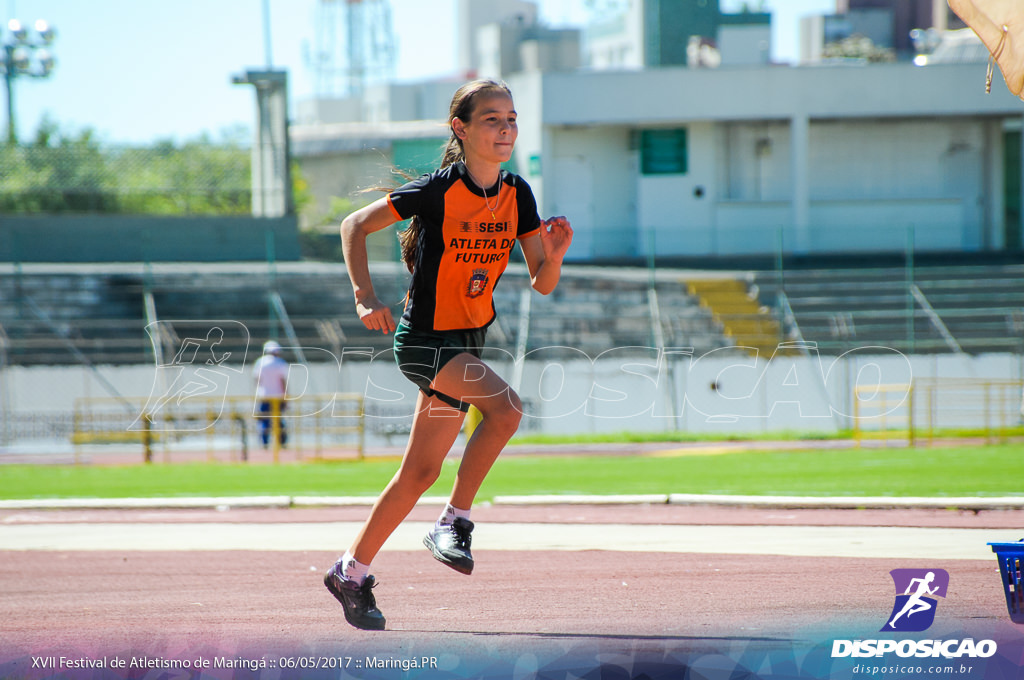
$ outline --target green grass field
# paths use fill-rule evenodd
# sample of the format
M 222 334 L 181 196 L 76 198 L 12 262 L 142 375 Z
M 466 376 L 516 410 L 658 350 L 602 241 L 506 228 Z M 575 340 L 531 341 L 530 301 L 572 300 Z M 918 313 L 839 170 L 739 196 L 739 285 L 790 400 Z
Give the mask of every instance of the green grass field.
M 672 493 L 822 496 L 1024 496 L 1024 444 L 1005 444 L 988 446 L 880 449 L 836 449 L 673 456 L 613 456 L 509 455 L 499 459 L 481 491 L 480 501 L 503 495 L 540 494 L 663 494 Z M 162 497 L 261 495 L 313 495 L 376 496 L 398 468 L 396 459 L 343 462 L 269 465 L 225 464 L 167 464 L 116 466 L 50 466 L 10 465 L 0 467 L 0 499 Z M 449 460 L 430 495 L 447 495 L 458 464 Z

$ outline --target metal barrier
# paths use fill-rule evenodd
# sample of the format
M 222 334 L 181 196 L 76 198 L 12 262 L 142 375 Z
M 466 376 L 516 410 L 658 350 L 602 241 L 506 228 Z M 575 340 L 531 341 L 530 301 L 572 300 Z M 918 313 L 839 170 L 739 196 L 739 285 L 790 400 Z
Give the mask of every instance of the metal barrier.
M 988 443 L 1005 442 L 1010 436 L 1024 436 L 1024 380 L 920 379 L 907 384 L 855 387 L 853 404 L 854 408 L 853 433 L 858 445 L 869 439 L 905 439 L 911 447 L 923 438 L 930 444 L 940 437 L 981 437 Z
M 217 452 L 228 452 L 232 460 L 249 461 L 251 457 L 250 434 L 266 435 L 261 449 L 269 454 L 274 463 L 280 462 L 282 451 L 294 452 L 301 460 L 309 453 L 314 460 L 323 460 L 326 451 L 352 451 L 359 460 L 365 456 L 365 415 L 363 395 L 334 393 L 283 399 L 259 400 L 253 397 L 226 396 L 213 398 L 191 397 L 182 400 L 152 403 L 146 399 L 89 398 L 77 400 L 74 408 L 71 440 L 75 447 L 77 463 L 81 445 L 138 443 L 141 447 L 145 462 L 152 462 L 156 450 L 161 450 L 167 463 L 175 451 L 205 451 L 207 460 L 217 460 Z
M 906 439 L 910 446 L 914 445 L 915 439 L 913 395 L 913 386 L 909 384 L 886 384 L 884 385 L 855 386 L 853 404 L 853 436 L 859 447 L 867 439 Z M 874 427 L 864 427 L 870 424 Z
M 920 419 L 920 429 L 929 439 L 951 430 L 967 435 L 984 437 L 988 443 L 1001 442 L 1014 435 L 1024 435 L 1024 414 L 1022 410 L 1022 392 L 1024 381 L 1015 380 L 932 379 L 915 381 L 914 387 L 919 396 L 921 410 Z

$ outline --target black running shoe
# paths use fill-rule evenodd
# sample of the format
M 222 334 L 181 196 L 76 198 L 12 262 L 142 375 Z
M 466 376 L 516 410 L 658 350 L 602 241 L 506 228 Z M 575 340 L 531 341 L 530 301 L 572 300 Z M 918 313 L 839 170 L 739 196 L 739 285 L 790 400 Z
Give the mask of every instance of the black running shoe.
M 457 571 L 467 575 L 472 573 L 474 564 L 470 550 L 471 542 L 471 533 L 474 527 L 473 522 L 462 518 L 456 518 L 452 524 L 439 527 L 435 525 L 427 534 L 423 540 L 424 545 L 429 548 L 436 559 Z
M 339 565 L 335 564 L 325 575 L 324 582 L 327 588 L 343 606 L 344 614 L 348 623 L 357 628 L 369 630 L 384 630 L 386 621 L 382 613 L 377 609 L 372 589 L 376 585 L 374 576 L 368 575 L 362 585 L 358 586 L 352 581 L 346 580 L 341 575 Z

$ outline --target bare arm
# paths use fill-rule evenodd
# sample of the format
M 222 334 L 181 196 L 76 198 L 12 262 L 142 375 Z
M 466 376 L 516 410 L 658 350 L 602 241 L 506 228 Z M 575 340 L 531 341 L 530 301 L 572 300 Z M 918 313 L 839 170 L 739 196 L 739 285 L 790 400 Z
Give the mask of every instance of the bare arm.
M 385 228 L 397 221 L 384 197 L 348 215 L 341 223 L 341 237 L 344 259 L 353 288 L 357 312 L 360 319 L 368 329 L 390 334 L 396 327 L 390 308 L 379 300 L 374 292 L 369 270 L 366 243 L 367 235 Z
M 555 217 L 542 221 L 539 233 L 519 241 L 530 272 L 532 287 L 543 295 L 548 295 L 554 290 L 560 278 L 562 262 L 572 240 L 573 232 L 568 220 L 564 217 Z

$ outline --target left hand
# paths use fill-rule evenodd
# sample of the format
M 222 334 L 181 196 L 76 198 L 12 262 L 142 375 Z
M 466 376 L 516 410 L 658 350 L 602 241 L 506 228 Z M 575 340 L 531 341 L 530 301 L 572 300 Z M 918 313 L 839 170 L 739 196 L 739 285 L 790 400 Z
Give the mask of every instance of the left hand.
M 541 221 L 540 237 L 546 260 L 562 261 L 571 243 L 573 236 L 573 231 L 567 218 L 563 216 L 557 216 Z

